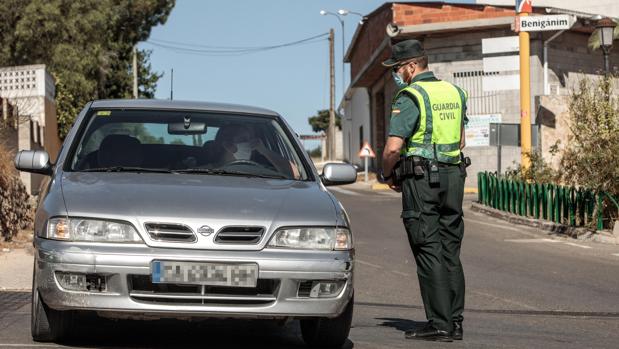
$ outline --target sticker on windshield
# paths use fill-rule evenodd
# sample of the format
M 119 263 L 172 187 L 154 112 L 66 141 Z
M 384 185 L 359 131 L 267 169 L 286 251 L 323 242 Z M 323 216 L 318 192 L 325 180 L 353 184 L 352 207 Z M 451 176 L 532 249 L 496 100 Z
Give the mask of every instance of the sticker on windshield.
M 98 111 L 96 115 L 99 116 L 107 116 L 111 115 L 111 111 Z

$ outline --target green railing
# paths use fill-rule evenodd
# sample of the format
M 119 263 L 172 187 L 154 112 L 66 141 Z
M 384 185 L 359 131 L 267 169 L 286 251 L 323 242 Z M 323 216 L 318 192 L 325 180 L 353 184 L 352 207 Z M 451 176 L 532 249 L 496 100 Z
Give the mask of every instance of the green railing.
M 570 226 L 589 226 L 593 223 L 599 231 L 605 228 L 605 222 L 610 222 L 610 217 L 605 217 L 602 207 L 605 198 L 612 202 L 618 210 L 619 204 L 612 195 L 605 193 L 595 193 L 591 190 L 545 183 L 531 183 L 504 178 L 488 172 L 479 172 L 478 177 L 478 202 L 490 207 L 522 216 L 551 221 Z M 596 210 L 596 206 L 601 209 Z

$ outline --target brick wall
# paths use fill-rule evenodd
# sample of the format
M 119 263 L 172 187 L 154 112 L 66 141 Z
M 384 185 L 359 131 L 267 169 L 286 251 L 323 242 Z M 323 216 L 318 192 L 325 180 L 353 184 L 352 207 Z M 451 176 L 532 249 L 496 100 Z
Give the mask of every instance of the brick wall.
M 351 52 L 351 78 L 353 79 L 357 76 L 359 72 L 367 63 L 374 52 L 380 45 L 386 37 L 386 26 L 391 23 L 393 18 L 392 15 L 391 4 L 388 3 L 382 6 L 373 13 L 370 18 L 363 25 L 357 39 L 358 40 L 355 46 Z
M 478 5 L 434 4 L 397 3 L 393 5 L 393 14 L 394 22 L 399 26 L 457 21 L 494 18 L 498 17 L 515 16 L 515 11 L 511 9 L 489 6 Z

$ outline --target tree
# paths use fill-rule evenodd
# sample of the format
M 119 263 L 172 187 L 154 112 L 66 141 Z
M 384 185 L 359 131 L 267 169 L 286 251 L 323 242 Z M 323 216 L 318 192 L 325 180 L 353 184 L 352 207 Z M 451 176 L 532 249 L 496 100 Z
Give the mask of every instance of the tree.
M 126 98 L 132 95 L 132 48 L 139 42 L 147 39 L 153 26 L 165 23 L 175 3 L 175 0 L 83 0 L 79 1 L 65 0 L 5 0 L 0 2 L 0 65 L 46 64 L 56 80 L 57 110 L 61 139 L 66 135 L 79 111 L 89 100 L 108 98 Z M 156 83 L 161 75 L 153 72 L 148 62 L 150 51 L 139 51 L 138 56 L 140 75 L 139 83 L 140 97 L 153 97 Z
M 327 109 L 317 111 L 317 115 L 312 116 L 308 118 L 308 122 L 312 127 L 313 132 L 324 132 L 328 129 L 329 123 L 329 110 Z M 335 123 L 339 130 L 341 127 L 341 116 L 336 112 L 335 114 L 336 118 Z

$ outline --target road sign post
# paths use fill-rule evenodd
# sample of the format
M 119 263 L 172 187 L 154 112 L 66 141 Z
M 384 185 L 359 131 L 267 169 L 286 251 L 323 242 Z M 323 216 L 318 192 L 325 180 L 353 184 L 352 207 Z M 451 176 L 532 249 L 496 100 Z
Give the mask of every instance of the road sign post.
M 367 183 L 368 181 L 369 159 L 370 158 L 375 158 L 376 154 L 375 153 L 371 147 L 368 142 L 365 142 L 359 152 L 359 157 L 365 158 L 364 159 L 364 182 Z
M 530 41 L 529 32 L 520 30 L 519 33 L 519 45 L 520 51 L 519 55 L 520 69 L 520 114 L 521 118 L 520 122 L 521 134 L 521 165 L 527 170 L 530 165 L 530 160 L 528 155 L 531 151 L 531 117 L 530 113 L 531 109 L 530 82 Z M 516 10 L 520 20 L 529 15 L 532 11 L 532 0 L 516 0 Z

